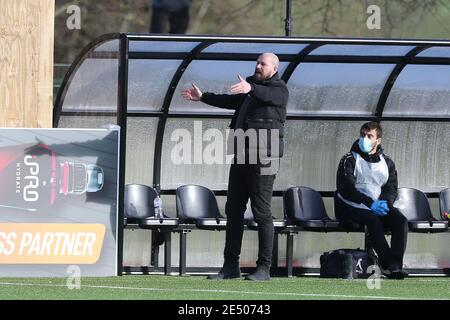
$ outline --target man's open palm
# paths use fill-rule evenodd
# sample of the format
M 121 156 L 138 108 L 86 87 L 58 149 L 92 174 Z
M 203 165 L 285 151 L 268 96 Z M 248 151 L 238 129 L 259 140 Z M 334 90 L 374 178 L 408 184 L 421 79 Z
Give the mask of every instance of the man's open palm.
M 244 79 L 239 75 L 238 74 L 239 83 L 232 85 L 230 89 L 231 94 L 246 94 L 251 91 L 251 85 Z
M 200 100 L 202 96 L 202 92 L 193 82 L 192 84 L 192 88 L 188 89 L 184 89 L 181 93 L 184 98 L 188 100 L 195 101 L 200 101 Z

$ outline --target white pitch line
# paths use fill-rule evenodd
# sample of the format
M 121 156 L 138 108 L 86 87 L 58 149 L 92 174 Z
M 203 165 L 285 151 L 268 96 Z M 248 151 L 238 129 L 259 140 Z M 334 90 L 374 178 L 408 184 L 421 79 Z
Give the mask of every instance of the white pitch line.
M 217 293 L 246 294 L 266 295 L 291 296 L 321 297 L 338 298 L 380 299 L 397 300 L 419 300 L 425 298 L 409 297 L 370 296 L 327 294 L 298 293 L 293 293 L 285 292 L 287 293 L 269 292 L 245 291 L 221 290 L 195 289 L 181 289 L 152 288 L 130 287 L 107 286 L 89 285 L 81 285 L 82 288 L 89 288 L 112 289 L 146 291 L 156 291 L 179 292 L 181 291 L 186 292 Z M 23 286 L 46 287 L 67 287 L 67 285 L 49 284 L 21 283 L 16 283 L 0 282 L 0 285 L 9 286 Z M 448 300 L 446 299 L 436 299 L 435 298 L 426 300 Z

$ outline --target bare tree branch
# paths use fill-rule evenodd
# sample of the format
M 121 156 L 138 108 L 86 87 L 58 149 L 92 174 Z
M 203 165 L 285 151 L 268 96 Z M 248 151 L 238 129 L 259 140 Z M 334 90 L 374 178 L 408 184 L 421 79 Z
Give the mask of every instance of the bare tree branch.
M 192 27 L 193 28 L 190 28 L 192 33 L 197 33 L 200 27 L 200 25 L 207 13 L 211 3 L 211 0 L 203 0 L 202 4 L 201 4 L 200 8 L 197 12 L 194 19 L 193 18 L 194 23 Z

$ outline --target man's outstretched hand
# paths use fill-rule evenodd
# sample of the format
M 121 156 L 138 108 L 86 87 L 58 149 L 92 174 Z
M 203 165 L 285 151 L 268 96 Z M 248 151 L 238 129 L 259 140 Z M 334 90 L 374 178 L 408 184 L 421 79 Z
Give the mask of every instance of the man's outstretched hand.
M 181 93 L 184 98 L 188 100 L 195 101 L 200 101 L 201 98 L 203 94 L 201 90 L 193 83 L 192 84 L 192 88 L 190 89 L 183 89 Z
M 250 92 L 251 90 L 251 85 L 244 79 L 239 75 L 238 74 L 239 83 L 232 85 L 230 89 L 231 94 L 246 94 Z

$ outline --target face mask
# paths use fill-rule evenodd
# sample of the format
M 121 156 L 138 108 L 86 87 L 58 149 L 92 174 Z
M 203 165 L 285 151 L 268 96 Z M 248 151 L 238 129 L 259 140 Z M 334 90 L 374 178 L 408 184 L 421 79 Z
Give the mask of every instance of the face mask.
M 365 153 L 369 153 L 372 149 L 373 148 L 372 145 L 371 141 L 367 138 L 364 138 L 360 137 L 358 143 L 359 148 Z

